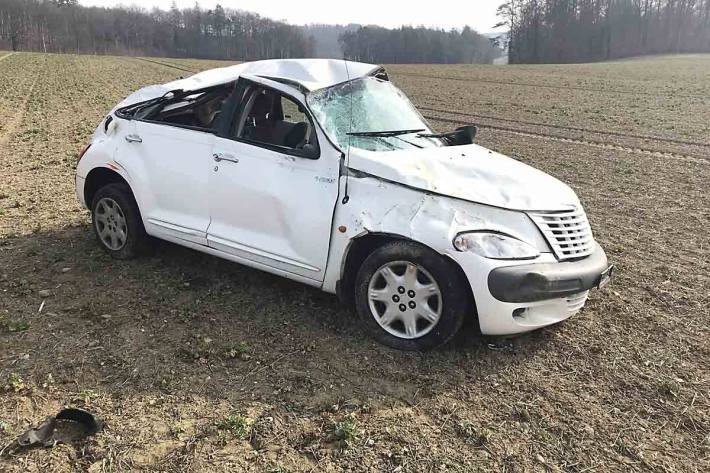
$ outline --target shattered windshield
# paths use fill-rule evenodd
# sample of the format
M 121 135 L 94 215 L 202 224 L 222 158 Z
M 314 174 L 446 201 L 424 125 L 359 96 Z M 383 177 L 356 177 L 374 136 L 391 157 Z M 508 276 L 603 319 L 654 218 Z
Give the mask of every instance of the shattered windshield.
M 350 146 L 371 151 L 390 151 L 394 150 L 438 147 L 443 145 L 439 139 L 419 137 L 417 133 L 431 133 L 430 127 L 404 94 L 391 83 L 372 77 L 366 77 L 312 92 L 307 97 L 308 104 L 315 117 L 332 140 L 344 151 Z

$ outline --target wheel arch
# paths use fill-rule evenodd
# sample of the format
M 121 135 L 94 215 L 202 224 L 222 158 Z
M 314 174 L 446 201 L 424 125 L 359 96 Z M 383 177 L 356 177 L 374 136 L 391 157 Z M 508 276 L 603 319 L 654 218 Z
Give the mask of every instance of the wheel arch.
M 378 248 L 388 243 L 398 241 L 409 241 L 425 247 L 433 251 L 452 264 L 456 271 L 456 276 L 463 282 L 469 297 L 469 302 L 474 313 L 476 309 L 473 291 L 463 270 L 457 262 L 448 256 L 417 240 L 398 234 L 382 232 L 368 232 L 362 235 L 352 239 L 345 252 L 344 262 L 339 280 L 336 284 L 336 292 L 340 300 L 345 304 L 352 305 L 354 301 L 355 280 L 358 271 L 365 259 Z
M 106 185 L 114 183 L 122 183 L 127 185 L 131 191 L 131 192 L 135 201 L 135 195 L 130 185 L 123 176 L 111 169 L 103 167 L 95 167 L 87 175 L 85 179 L 83 194 L 84 194 L 84 201 L 87 207 L 91 210 L 92 201 L 97 191 Z

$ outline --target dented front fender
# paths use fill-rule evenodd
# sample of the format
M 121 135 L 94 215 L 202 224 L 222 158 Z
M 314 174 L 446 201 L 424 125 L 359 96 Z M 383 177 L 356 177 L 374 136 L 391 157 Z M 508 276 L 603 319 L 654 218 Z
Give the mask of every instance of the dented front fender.
M 335 210 L 330 252 L 324 290 L 335 292 L 336 282 L 342 278 L 348 250 L 354 240 L 368 234 L 388 234 L 418 242 L 443 255 L 450 255 L 456 251 L 452 243 L 458 233 L 483 230 L 504 233 L 529 243 L 543 252 L 550 252 L 549 248 L 534 224 L 525 213 L 479 204 L 426 192 L 366 175 L 349 176 L 348 189 L 349 198 L 345 204 L 339 202 Z

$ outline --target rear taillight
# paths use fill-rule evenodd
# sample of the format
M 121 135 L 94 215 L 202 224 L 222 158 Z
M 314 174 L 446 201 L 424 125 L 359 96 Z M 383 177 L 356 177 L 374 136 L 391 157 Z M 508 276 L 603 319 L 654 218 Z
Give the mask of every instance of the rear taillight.
M 89 143 L 82 149 L 78 155 L 78 157 L 77 161 L 80 161 L 85 154 L 87 152 L 91 145 L 91 143 Z

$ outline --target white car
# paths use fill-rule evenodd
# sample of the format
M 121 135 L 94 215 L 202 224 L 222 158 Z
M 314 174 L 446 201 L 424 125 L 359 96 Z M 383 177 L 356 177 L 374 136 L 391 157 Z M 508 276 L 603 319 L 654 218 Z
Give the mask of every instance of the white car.
M 126 259 L 138 255 L 152 236 L 318 287 L 354 303 L 364 328 L 381 342 L 398 349 L 425 350 L 446 343 L 474 315 L 483 334 L 500 335 L 516 334 L 560 322 L 582 309 L 590 289 L 604 285 L 612 274 L 605 253 L 595 241 L 580 201 L 568 186 L 541 171 L 472 143 L 475 127 L 463 127 L 451 133 L 437 135 L 380 66 L 337 60 L 264 60 L 206 71 L 174 82 L 142 88 L 121 102 L 99 125 L 76 168 L 77 198 L 91 211 L 94 230 L 102 247 L 115 258 Z

